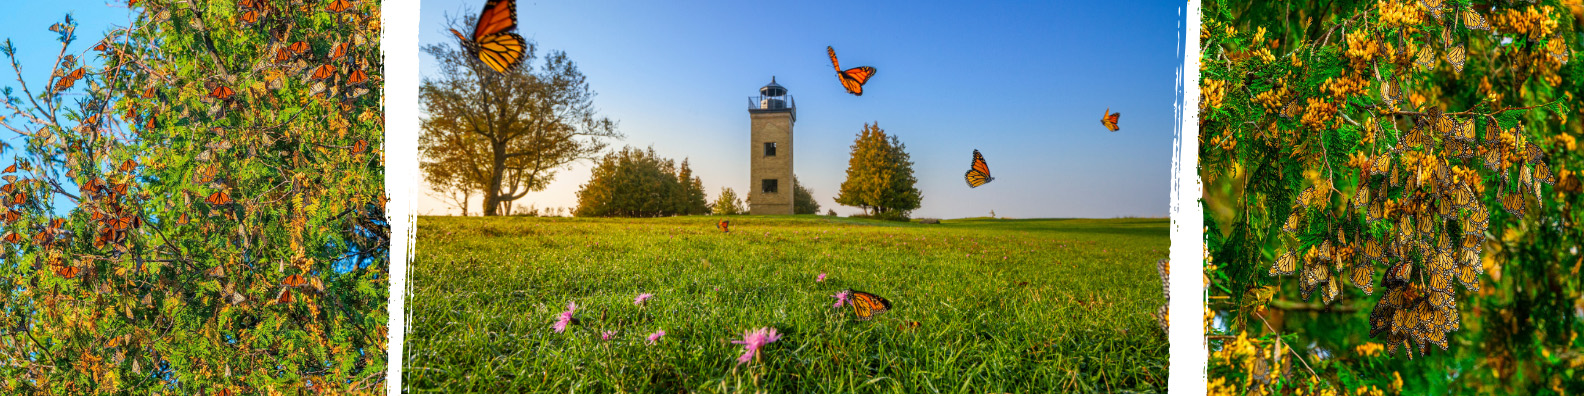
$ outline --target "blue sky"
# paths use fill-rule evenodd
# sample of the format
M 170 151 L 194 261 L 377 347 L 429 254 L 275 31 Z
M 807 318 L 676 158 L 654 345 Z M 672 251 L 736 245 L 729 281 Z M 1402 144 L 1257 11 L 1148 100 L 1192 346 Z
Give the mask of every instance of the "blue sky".
M 588 78 L 601 114 L 619 121 L 626 138 L 614 145 L 653 146 L 662 157 L 689 158 L 712 199 L 723 185 L 742 193 L 749 187 L 748 98 L 774 77 L 797 101 L 795 172 L 822 205 L 846 216 L 859 209 L 836 206 L 833 200 L 845 176 L 849 147 L 865 122 L 876 122 L 906 143 L 925 200 L 913 217 L 953 218 L 989 215 L 1024 218 L 1062 217 L 1167 216 L 1169 209 L 1171 151 L 1182 2 L 1160 1 L 1052 2 L 888 2 L 857 6 L 850 2 L 632 1 L 518 1 L 519 33 L 546 50 L 564 50 Z M 477 13 L 485 0 L 425 0 L 421 6 L 419 42 L 455 44 L 445 18 Z M 590 164 L 584 162 L 561 172 L 551 186 L 518 202 L 542 207 L 575 207 L 575 191 L 588 180 Z M 824 52 L 827 45 L 834 46 L 845 68 L 868 65 L 879 69 L 861 97 L 844 93 Z M 970 190 L 963 181 L 974 148 L 984 153 L 997 181 Z M 416 197 L 418 213 L 441 214 L 456 211 L 433 197 Z M 1122 113 L 1120 132 L 1108 132 L 1098 122 L 1106 108 Z M 421 53 L 421 74 L 433 75 L 435 61 Z
M 54 61 L 60 50 L 57 34 L 48 30 L 49 26 L 60 21 L 69 12 L 78 24 L 76 32 L 78 39 L 68 48 L 67 53 L 80 56 L 97 43 L 112 26 L 121 27 L 131 25 L 130 15 L 124 1 L 91 0 L 9 1 L 0 14 L 0 40 L 9 39 L 17 50 L 18 61 L 22 66 L 23 78 L 36 94 L 48 79 Z M 0 86 L 8 86 L 18 90 L 17 96 L 22 96 L 15 72 L 9 65 L 9 60 L 2 60 L 6 64 L 0 66 Z M 82 61 L 90 65 L 98 65 L 99 59 L 91 57 Z

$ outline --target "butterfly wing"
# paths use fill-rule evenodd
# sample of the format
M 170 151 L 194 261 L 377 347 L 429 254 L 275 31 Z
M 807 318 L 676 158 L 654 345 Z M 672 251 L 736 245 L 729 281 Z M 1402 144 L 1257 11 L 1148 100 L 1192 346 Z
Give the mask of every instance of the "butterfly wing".
M 843 71 L 838 73 L 841 83 L 848 92 L 861 97 L 863 91 L 863 85 L 876 73 L 877 69 L 867 66 L 863 66 Z
M 509 33 L 498 33 L 483 37 L 476 42 L 477 56 L 488 66 L 498 72 L 503 73 L 514 69 L 522 63 L 526 46 L 525 41 L 519 34 Z
M 515 29 L 517 22 L 517 17 L 515 7 L 515 0 L 488 0 L 485 5 L 480 15 L 471 40 L 481 44 L 486 41 L 486 37 Z M 522 41 L 519 36 L 518 41 Z
M 874 315 L 885 312 L 891 307 L 889 301 L 877 295 L 859 291 L 853 291 L 851 295 L 855 312 L 860 320 L 870 320 Z
M 1106 114 L 1102 119 L 1102 124 L 1108 129 L 1113 132 L 1114 132 L 1119 130 L 1118 122 L 1120 113 L 1110 113 L 1108 108 Z
M 981 153 L 976 149 L 973 155 L 973 160 L 970 171 L 964 176 L 968 178 L 968 182 L 971 187 L 976 187 L 994 180 L 991 174 L 986 161 Z
M 827 51 L 832 64 L 836 72 L 841 73 L 843 72 L 839 65 L 839 62 L 835 53 L 832 46 L 827 46 Z

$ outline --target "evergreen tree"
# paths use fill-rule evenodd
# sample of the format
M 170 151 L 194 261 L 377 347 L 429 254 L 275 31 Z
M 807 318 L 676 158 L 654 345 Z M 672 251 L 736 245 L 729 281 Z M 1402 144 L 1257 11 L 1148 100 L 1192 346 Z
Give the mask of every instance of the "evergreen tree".
M 680 168 L 671 160 L 660 157 L 652 148 L 641 150 L 629 146 L 601 157 L 594 169 L 590 181 L 577 192 L 579 205 L 573 213 L 577 216 L 602 217 L 654 217 L 708 213 L 702 191 L 702 181 L 691 173 L 685 162 Z
M 852 146 L 846 180 L 842 184 L 839 194 L 834 200 L 839 204 L 862 208 L 867 215 L 898 219 L 905 219 L 910 211 L 920 207 L 923 194 L 915 187 L 916 181 L 912 169 L 912 163 L 903 143 L 895 136 L 889 136 L 876 124 L 872 125 L 866 124 Z
M 734 191 L 730 188 L 723 187 L 712 207 L 714 215 L 737 215 L 746 213 L 745 207 Z
M 677 178 L 682 189 L 681 193 L 676 195 L 678 209 L 678 213 L 685 215 L 695 215 L 708 214 L 710 209 L 701 179 L 693 174 L 690 168 L 688 159 L 684 158 L 678 171 Z

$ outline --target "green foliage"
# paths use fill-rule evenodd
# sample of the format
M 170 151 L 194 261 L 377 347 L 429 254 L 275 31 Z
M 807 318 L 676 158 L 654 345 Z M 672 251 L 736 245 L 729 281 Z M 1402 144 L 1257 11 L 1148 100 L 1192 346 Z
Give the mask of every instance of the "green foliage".
M 913 174 L 912 163 L 904 145 L 896 135 L 888 136 L 877 124 L 871 125 L 866 123 L 852 146 L 846 180 L 842 184 L 836 202 L 842 205 L 860 207 L 868 214 L 881 218 L 906 220 L 911 211 L 921 206 L 922 194 L 915 186 L 917 181 Z
M 700 214 L 704 212 L 702 182 L 696 177 L 691 177 L 691 171 L 685 164 L 680 170 L 672 160 L 659 157 L 652 147 L 643 151 L 629 146 L 601 157 L 592 172 L 590 181 L 577 192 L 579 205 L 574 212 L 576 216 L 589 217 L 649 217 Z
M 23 135 L 14 154 L 18 170 L 7 175 L 5 234 L 21 236 L 0 246 L 0 386 L 5 394 L 282 394 L 292 393 L 383 394 L 386 363 L 389 231 L 384 212 L 382 82 L 379 3 L 353 0 L 346 12 L 328 12 L 324 5 L 264 0 L 247 23 L 238 4 L 143 0 L 132 10 L 133 24 L 81 42 L 69 17 L 59 26 L 62 61 L 52 65 L 11 65 L 54 70 L 49 87 L 7 89 L 0 126 Z M 7 41 L 4 52 L 11 57 L 13 45 L 38 45 L 33 40 Z M 336 44 L 345 44 L 343 57 L 330 56 Z M 299 41 L 307 48 L 298 53 L 287 48 Z
M 747 213 L 747 209 L 737 194 L 731 188 L 723 187 L 716 200 L 711 206 L 713 215 L 738 215 Z
M 1150 314 L 1164 301 L 1154 263 L 1168 252 L 1167 220 L 950 220 L 928 225 L 788 215 L 734 217 L 730 234 L 716 230 L 717 216 L 640 219 L 545 218 L 525 219 L 419 217 L 408 306 L 413 319 L 404 346 L 403 392 L 417 393 L 990 393 L 1165 393 L 1169 346 Z M 849 307 L 834 308 L 832 295 L 849 288 L 875 293 L 892 301 L 893 308 L 869 321 L 857 321 Z M 759 359 L 738 365 L 742 347 L 728 342 L 759 327 L 775 327 L 785 336 L 762 350 Z M 576 322 L 560 334 L 550 327 L 573 301 Z M 667 334 L 651 346 L 646 337 L 659 329 Z M 640 292 L 655 295 L 642 306 L 633 304 Z
M 1319 394 L 1526 393 L 1584 393 L 1584 342 L 1576 335 L 1584 329 L 1584 280 L 1577 276 L 1584 230 L 1578 172 L 1583 164 L 1577 145 L 1581 93 L 1567 76 L 1579 72 L 1575 52 L 1580 13 L 1548 2 L 1463 3 L 1408 0 L 1261 2 L 1212 0 L 1203 4 L 1199 172 L 1205 184 L 1208 301 L 1210 394 L 1315 393 Z
M 420 87 L 420 100 L 426 117 L 421 120 L 419 143 L 421 169 L 430 188 L 443 197 L 451 197 L 456 204 L 465 205 L 468 195 L 477 190 L 483 197 L 484 216 L 503 215 L 513 202 L 531 192 L 543 190 L 553 181 L 557 171 L 583 159 L 591 158 L 606 149 L 606 140 L 622 138 L 613 120 L 596 116 L 592 90 L 575 64 L 561 51 L 550 51 L 543 59 L 541 66 L 534 68 L 537 46 L 529 41 L 522 65 L 504 74 L 493 71 L 459 45 L 429 45 L 422 49 L 438 61 L 438 78 L 424 77 Z M 471 31 L 476 15 L 451 24 L 457 31 Z
M 794 214 L 817 214 L 819 209 L 819 204 L 814 198 L 811 190 L 807 189 L 794 176 Z

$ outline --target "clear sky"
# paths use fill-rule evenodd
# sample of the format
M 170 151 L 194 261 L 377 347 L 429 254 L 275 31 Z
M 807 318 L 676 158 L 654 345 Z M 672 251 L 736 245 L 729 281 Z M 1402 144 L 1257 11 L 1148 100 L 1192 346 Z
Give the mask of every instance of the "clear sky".
M 688 158 L 712 199 L 722 186 L 744 193 L 749 187 L 749 98 L 774 77 L 794 97 L 799 109 L 795 133 L 795 172 L 821 205 L 846 216 L 860 210 L 836 205 L 833 200 L 844 178 L 850 146 L 865 122 L 876 122 L 906 143 L 924 199 L 914 217 L 956 218 L 989 215 L 1023 218 L 1062 217 L 1167 216 L 1169 208 L 1171 154 L 1182 1 L 901 2 L 758 1 L 518 1 L 519 33 L 545 50 L 564 50 L 588 78 L 601 114 L 618 121 L 626 139 L 614 145 L 653 146 L 663 158 Z M 456 43 L 446 29 L 447 18 L 478 12 L 485 0 L 424 0 L 418 35 L 421 43 Z M 545 191 L 532 193 L 518 203 L 544 207 L 575 207 L 577 189 L 588 180 L 591 164 L 584 162 L 561 172 Z M 867 65 L 879 68 L 860 98 L 842 90 L 824 50 L 833 45 L 845 68 Z M 986 156 L 996 181 L 972 190 L 962 181 L 975 148 Z M 441 214 L 456 211 L 439 199 L 416 197 L 418 213 Z M 1098 120 L 1107 108 L 1122 113 L 1120 132 L 1107 132 Z M 426 77 L 436 72 L 434 58 L 422 53 L 420 70 Z

